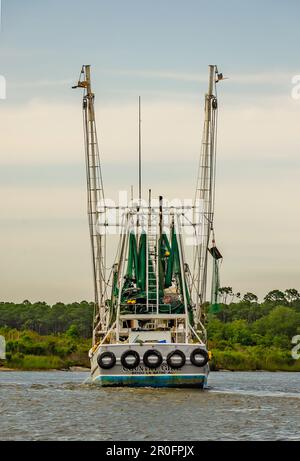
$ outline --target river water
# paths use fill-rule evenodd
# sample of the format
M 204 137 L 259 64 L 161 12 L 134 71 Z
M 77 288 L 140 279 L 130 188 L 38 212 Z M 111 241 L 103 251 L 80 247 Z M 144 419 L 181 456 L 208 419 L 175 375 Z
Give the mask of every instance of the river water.
M 209 388 L 204 390 L 174 389 L 152 389 L 102 388 L 84 383 L 90 374 L 82 372 L 0 372 L 0 440 L 152 440 L 178 441 L 199 440 L 300 440 L 300 373 L 236 372 L 217 372 L 209 374 Z

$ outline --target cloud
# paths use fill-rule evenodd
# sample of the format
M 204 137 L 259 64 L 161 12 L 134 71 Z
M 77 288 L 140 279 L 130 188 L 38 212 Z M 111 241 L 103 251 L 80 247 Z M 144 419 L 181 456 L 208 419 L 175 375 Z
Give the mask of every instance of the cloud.
M 24 187 L 1 187 L 0 201 L 1 217 L 2 220 L 40 220 L 51 220 L 56 219 L 65 220 L 80 219 L 85 218 L 86 212 L 86 208 L 85 185 L 83 183 L 82 188 L 78 187 L 55 187 L 57 188 L 36 186 L 22 188 Z
M 85 191 L 84 187 L 70 187 L 63 188 L 34 187 L 30 188 L 2 188 L 0 196 L 2 242 L 0 271 L 3 284 L 2 297 L 9 299 L 15 298 L 46 299 L 52 301 L 91 298 L 92 294 L 89 246 Z M 261 296 L 273 288 L 285 288 L 299 285 L 299 266 L 298 262 L 300 226 L 300 221 L 295 209 L 295 198 L 299 196 L 299 189 L 296 172 L 288 176 L 282 176 L 279 170 L 270 177 L 244 178 L 242 174 L 234 179 L 229 172 L 220 171 L 217 187 L 215 226 L 217 243 L 224 257 L 221 272 L 221 283 L 243 292 L 252 291 Z M 169 180 L 164 185 L 163 194 L 171 199 L 179 193 L 188 198 L 192 186 L 186 181 L 180 185 Z M 109 245 L 108 256 L 112 258 L 112 249 Z
M 19 165 L 36 163 L 38 164 L 80 162 L 82 155 L 82 124 L 80 112 L 80 104 L 78 107 L 58 102 L 54 103 L 47 101 L 42 101 L 34 100 L 29 103 L 21 105 L 0 105 L 0 111 L 2 122 L 0 127 L 1 145 L 1 153 L 0 162 L 3 164 L 15 164 Z
M 60 164 L 81 163 L 83 158 L 83 134 L 80 102 L 76 104 L 35 100 L 23 105 L 0 105 L 0 113 L 2 120 L 0 128 L 1 144 L 0 164 Z M 257 157 L 289 159 L 297 158 L 300 145 L 299 119 L 300 105 L 299 101 L 295 101 L 288 95 L 266 99 L 258 98 L 246 103 L 239 96 L 232 100 L 220 97 L 219 146 L 220 155 L 225 158 Z M 201 144 L 203 117 L 203 98 L 196 100 L 158 100 L 148 99 L 143 101 L 142 118 L 143 158 L 145 162 L 163 161 L 173 163 L 179 161 L 196 163 Z M 138 143 L 138 118 L 136 101 L 96 104 L 100 146 L 104 163 L 113 163 L 117 165 L 121 162 L 136 164 Z
M 50 80 L 46 80 L 48 79 L 35 81 L 17 82 L 12 82 L 9 84 L 10 88 L 15 89 L 37 88 L 43 88 L 52 87 L 72 85 L 74 83 L 73 79 L 69 78 L 70 79 Z
M 93 296 L 91 261 L 88 233 L 86 222 L 67 222 L 60 220 L 59 222 L 51 220 L 29 220 L 25 221 L 13 220 L 5 225 L 1 222 L 1 238 L 2 236 L 0 271 L 1 283 L 1 301 L 22 301 L 27 298 L 33 301 L 44 300 L 54 303 L 58 301 L 79 301 L 83 299 L 92 300 Z
M 165 71 L 138 70 L 137 70 L 118 70 L 114 71 L 106 71 L 123 76 L 131 76 L 149 79 L 161 79 L 181 81 L 196 82 L 207 82 L 207 75 L 203 74 L 191 73 L 184 73 L 165 70 Z
M 91 296 L 90 267 L 84 174 L 83 140 L 80 102 L 72 104 L 56 101 L 36 100 L 24 105 L 0 105 L 1 165 L 12 165 L 17 170 L 33 165 L 38 179 L 38 164 L 45 170 L 48 165 L 54 165 L 53 173 L 62 165 L 67 184 L 60 182 L 53 187 L 41 184 L 40 178 L 35 182 L 34 175 L 30 175 L 30 183 L 23 187 L 17 184 L 2 186 L 0 197 L 2 240 L 2 278 L 5 289 L 2 294 L 8 298 L 13 296 L 65 300 Z M 263 296 L 269 288 L 299 287 L 299 264 L 295 255 L 299 252 L 300 221 L 296 210 L 299 193 L 298 173 L 300 140 L 299 125 L 300 104 L 288 95 L 284 97 L 258 98 L 245 102 L 240 96 L 233 98 L 220 97 L 219 139 L 216 206 L 216 228 L 217 242 L 224 256 L 221 284 L 233 286 L 238 291 L 253 291 Z M 193 194 L 197 163 L 200 149 L 203 117 L 203 97 L 195 101 L 178 99 L 173 101 L 148 99 L 143 101 L 142 121 L 144 172 L 149 186 L 153 185 L 153 195 L 161 193 L 170 198 L 188 198 Z M 127 187 L 136 179 L 136 164 L 138 148 L 138 116 L 136 103 L 126 101 L 121 103 L 97 103 L 98 130 L 104 164 L 104 182 L 108 197 L 115 189 Z M 81 164 L 83 173 L 77 185 L 67 181 L 69 175 L 74 174 L 65 165 Z M 63 275 L 68 272 L 67 281 Z
M 300 71 L 295 70 L 295 72 L 282 72 L 276 71 L 254 72 L 236 73 L 232 72 L 228 74 L 224 74 L 224 77 L 228 78 L 233 82 L 231 83 L 246 85 L 263 85 L 261 84 L 275 85 L 286 84 L 286 82 L 290 83 L 293 76 L 300 73 Z M 146 70 L 112 70 L 106 72 L 125 76 L 129 76 L 147 79 L 153 79 L 172 80 L 186 82 L 199 82 L 206 83 L 208 79 L 208 73 L 186 73 L 167 70 L 157 71 L 144 69 Z M 219 72 L 223 71 L 220 67 Z

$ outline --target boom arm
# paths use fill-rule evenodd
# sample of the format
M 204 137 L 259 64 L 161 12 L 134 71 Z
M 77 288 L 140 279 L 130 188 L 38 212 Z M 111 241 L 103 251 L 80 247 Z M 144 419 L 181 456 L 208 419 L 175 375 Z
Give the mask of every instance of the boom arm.
M 95 304 L 93 342 L 96 342 L 96 337 L 106 330 L 106 312 L 104 295 L 105 291 L 105 257 L 104 236 L 97 232 L 97 225 L 99 214 L 98 206 L 99 202 L 104 200 L 104 194 L 98 143 L 95 118 L 94 99 L 95 97 L 91 85 L 91 72 L 90 65 L 84 65 L 81 71 L 80 78 L 77 85 L 72 88 L 84 88 L 83 103 L 83 117 L 86 165 L 87 191 L 87 203 L 91 245 L 92 255 L 92 261 L 94 284 L 94 298 Z
M 213 231 L 214 205 L 215 183 L 216 142 L 217 124 L 217 109 L 216 84 L 219 80 L 223 79 L 223 75 L 218 73 L 217 66 L 209 65 L 209 84 L 208 91 L 205 97 L 205 116 L 202 145 L 199 166 L 196 192 L 195 197 L 195 204 L 198 208 L 200 220 L 196 219 L 197 223 L 196 228 L 196 247 L 194 257 L 194 285 L 196 304 L 196 321 L 201 322 L 201 307 L 206 298 L 207 272 L 207 263 L 208 249 L 211 232 Z

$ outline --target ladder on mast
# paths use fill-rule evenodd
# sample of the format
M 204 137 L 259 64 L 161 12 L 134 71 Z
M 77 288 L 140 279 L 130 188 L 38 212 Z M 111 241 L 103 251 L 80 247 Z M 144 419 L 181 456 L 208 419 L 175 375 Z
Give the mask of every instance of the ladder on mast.
M 154 307 L 152 306 L 156 305 L 156 313 L 159 314 L 159 239 L 158 222 L 158 218 L 157 214 L 153 213 L 150 205 L 149 210 L 148 223 L 146 235 L 147 244 L 146 263 L 146 296 L 147 310 L 149 310 L 149 306 Z
M 94 321 L 93 342 L 94 344 L 99 333 L 105 331 L 106 327 L 105 288 L 105 245 L 104 236 L 97 232 L 97 226 L 99 215 L 99 202 L 104 203 L 104 193 L 101 168 L 98 142 L 95 115 L 94 100 L 96 95 L 92 92 L 91 79 L 91 65 L 83 65 L 78 83 L 74 88 L 84 88 L 83 105 L 83 115 L 84 133 L 86 166 L 87 192 L 87 203 L 91 245 L 94 286 L 94 300 L 95 304 Z
M 208 249 L 211 232 L 213 231 L 214 205 L 215 181 L 216 144 L 217 114 L 216 83 L 223 78 L 223 75 L 218 73 L 217 65 L 209 65 L 209 82 L 208 91 L 205 97 L 205 115 L 202 144 L 200 157 L 194 207 L 198 206 L 198 217 L 200 217 L 200 223 L 197 219 L 193 219 L 196 224 L 196 248 L 194 256 L 194 265 L 195 271 L 194 278 L 196 306 L 195 307 L 196 321 L 201 324 L 201 308 L 206 299 L 207 273 L 207 263 Z

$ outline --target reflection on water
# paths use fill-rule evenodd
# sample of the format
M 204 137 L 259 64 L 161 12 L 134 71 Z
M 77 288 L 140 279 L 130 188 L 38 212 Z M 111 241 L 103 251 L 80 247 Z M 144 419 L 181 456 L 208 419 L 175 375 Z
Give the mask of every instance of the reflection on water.
M 0 372 L 0 440 L 207 440 L 300 440 L 300 373 L 272 373 L 264 372 L 234 373 L 226 372 L 210 373 L 209 386 L 205 391 L 189 389 L 150 389 L 102 388 L 86 383 L 88 373 L 72 372 Z

